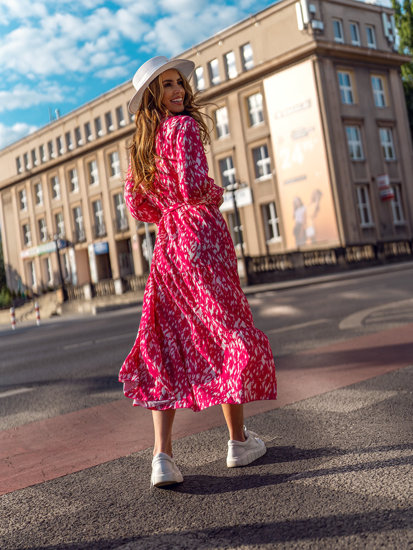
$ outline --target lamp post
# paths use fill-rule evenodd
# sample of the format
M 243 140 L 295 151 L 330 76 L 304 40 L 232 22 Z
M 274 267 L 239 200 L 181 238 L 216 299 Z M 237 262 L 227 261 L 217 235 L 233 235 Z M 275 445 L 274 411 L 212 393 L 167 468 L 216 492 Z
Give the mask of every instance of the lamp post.
M 59 272 L 60 282 L 62 293 L 63 301 L 67 301 L 68 299 L 68 293 L 65 284 L 62 270 L 60 254 L 59 249 L 59 236 L 58 234 L 54 234 L 53 239 L 54 240 L 57 257 L 58 267 Z
M 244 246 L 243 237 L 241 229 L 241 223 L 239 211 L 236 198 L 236 190 L 241 187 L 240 182 L 234 181 L 225 187 L 227 191 L 231 192 L 231 196 L 233 203 L 234 212 L 235 220 L 236 225 L 234 227 L 234 231 L 236 235 L 239 247 L 240 247 L 242 263 L 243 262 L 245 283 L 248 287 L 249 281 L 248 272 L 248 268 L 246 259 L 244 251 Z

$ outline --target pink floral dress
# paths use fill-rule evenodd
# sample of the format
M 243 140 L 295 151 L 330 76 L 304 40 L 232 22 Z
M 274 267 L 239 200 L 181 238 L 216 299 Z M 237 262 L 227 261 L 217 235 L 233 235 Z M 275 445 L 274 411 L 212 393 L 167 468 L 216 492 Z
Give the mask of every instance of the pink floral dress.
M 222 403 L 240 404 L 255 400 L 276 399 L 276 381 L 274 361 L 267 337 L 255 327 L 249 305 L 240 287 L 235 251 L 227 226 L 218 208 L 224 191 L 208 177 L 208 167 L 197 124 L 190 116 L 174 116 L 163 120 L 158 131 L 156 145 L 158 175 L 153 192 L 133 191 L 134 182 L 130 170 L 125 183 L 125 199 L 133 217 L 139 220 L 159 224 L 149 279 L 145 289 L 141 321 L 135 343 L 120 371 L 119 379 L 124 385 L 124 394 L 134 400 L 134 404 L 157 410 L 184 408 L 191 408 L 196 411 Z

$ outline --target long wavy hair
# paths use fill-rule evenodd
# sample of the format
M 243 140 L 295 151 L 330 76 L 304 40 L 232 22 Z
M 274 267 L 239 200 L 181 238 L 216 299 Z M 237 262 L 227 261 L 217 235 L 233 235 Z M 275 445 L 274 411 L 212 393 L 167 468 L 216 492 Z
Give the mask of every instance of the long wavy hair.
M 135 115 L 135 121 L 136 129 L 130 147 L 131 168 L 135 183 L 134 189 L 141 185 L 145 191 L 154 190 L 154 181 L 157 173 L 155 143 L 157 130 L 162 120 L 166 117 L 174 115 L 162 103 L 164 90 L 161 75 L 152 81 L 144 92 L 140 106 Z M 205 121 L 205 117 L 209 117 L 200 112 L 201 105 L 198 100 L 197 95 L 193 93 L 190 84 L 183 74 L 177 71 L 182 80 L 185 93 L 184 100 L 184 111 L 178 114 L 191 116 L 198 124 L 203 145 L 210 143 L 210 137 L 208 127 Z

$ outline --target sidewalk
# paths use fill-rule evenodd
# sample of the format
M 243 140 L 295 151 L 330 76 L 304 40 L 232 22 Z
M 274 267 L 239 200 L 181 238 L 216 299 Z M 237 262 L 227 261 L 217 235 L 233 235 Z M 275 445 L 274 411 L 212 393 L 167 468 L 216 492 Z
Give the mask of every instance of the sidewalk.
M 132 307 L 142 303 L 143 297 L 143 291 L 139 292 L 128 292 L 122 295 L 113 295 L 94 298 L 90 301 L 78 300 L 67 302 L 59 305 L 54 293 L 49 293 L 39 298 L 41 320 L 53 317 L 64 317 L 80 315 L 92 315 L 123 308 Z M 243 291 L 247 295 L 276 290 L 281 290 L 323 283 L 362 277 L 366 277 L 376 274 L 407 270 L 413 270 L 413 262 L 403 262 L 381 266 L 376 266 L 367 268 L 344 271 L 339 273 L 309 277 L 280 282 L 268 283 L 243 287 Z M 31 302 L 16 310 L 16 317 L 17 325 L 35 321 L 34 304 Z M 0 326 L 10 326 L 10 314 L 8 310 L 0 310 Z
M 34 423 L 22 427 L 21 439 L 13 441 L 13 430 L 3 438 L 0 447 L 5 454 L 8 440 L 15 454 L 3 463 L 11 468 L 37 445 L 53 443 L 43 454 L 37 454 L 35 466 L 42 477 L 36 484 L 1 496 L 2 518 L 0 544 L 1 550 L 46 549 L 76 550 L 91 549 L 143 550 L 270 549 L 302 550 L 325 549 L 411 549 L 413 542 L 413 493 L 412 489 L 413 439 L 411 411 L 413 387 L 413 328 L 412 324 L 280 358 L 279 368 L 280 401 L 256 403 L 249 410 L 248 427 L 263 436 L 269 449 L 266 455 L 248 467 L 228 470 L 225 465 L 227 436 L 222 417 L 209 417 L 220 413 L 216 407 L 197 414 L 186 411 L 177 412 L 175 457 L 184 474 L 185 482 L 176 488 L 149 490 L 151 451 L 148 443 L 150 415 L 145 411 L 127 406 L 122 413 L 116 402 L 107 405 L 112 411 L 97 411 L 97 407 L 42 422 L 43 437 Z M 73 468 L 74 458 L 83 454 L 91 461 L 98 459 L 97 466 Z M 50 464 L 59 466 L 59 455 L 65 462 L 65 469 L 44 483 Z M 141 451 L 129 453 L 124 443 L 136 447 L 142 442 Z M 99 446 L 106 455 L 105 463 L 99 457 Z M 53 422 L 60 422 L 55 434 L 51 431 Z M 16 481 L 22 479 L 23 471 L 16 471 Z M 128 440 L 123 443 L 117 434 L 122 432 Z M 53 440 L 60 431 L 59 442 Z M 83 432 L 88 424 L 91 431 Z

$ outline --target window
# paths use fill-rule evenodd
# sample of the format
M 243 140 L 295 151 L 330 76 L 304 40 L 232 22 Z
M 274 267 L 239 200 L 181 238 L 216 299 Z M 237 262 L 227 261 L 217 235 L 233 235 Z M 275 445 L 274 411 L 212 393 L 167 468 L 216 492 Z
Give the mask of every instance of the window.
M 22 227 L 23 235 L 23 239 L 25 247 L 26 246 L 30 246 L 31 244 L 31 236 L 30 225 L 28 224 L 24 224 Z
M 41 242 L 46 242 L 47 240 L 47 231 L 46 222 L 44 218 L 42 218 L 38 220 L 39 238 Z
M 66 147 L 68 151 L 72 150 L 73 148 L 73 144 L 71 134 L 71 132 L 66 132 L 65 135 Z
M 100 237 L 105 235 L 106 231 L 103 216 L 103 212 L 102 203 L 100 198 L 92 203 L 94 220 L 94 233 L 95 237 Z
M 103 133 L 101 119 L 102 118 L 98 117 L 94 119 L 95 131 L 96 137 L 99 137 L 103 135 Z
M 52 176 L 50 180 L 51 190 L 52 199 L 56 200 L 61 198 L 60 197 L 60 186 L 59 181 L 57 176 Z
M 25 170 L 29 170 L 30 169 L 29 158 L 28 153 L 24 153 L 23 158 L 23 159 Z
M 89 182 L 90 185 L 97 184 L 99 181 L 98 173 L 98 169 L 96 160 L 93 160 L 87 163 L 87 170 L 88 174 Z
M 91 126 L 90 122 L 86 122 L 84 125 L 84 133 L 86 141 L 88 142 L 92 141 L 93 137 L 92 133 Z
M 377 45 L 376 44 L 376 39 L 375 30 L 374 26 L 370 25 L 366 25 L 367 46 L 372 49 L 376 49 Z
M 226 107 L 222 107 L 215 111 L 215 116 L 216 132 L 218 139 L 229 135 L 228 112 Z
M 269 156 L 268 149 L 266 143 L 252 150 L 254 162 L 255 174 L 256 179 L 266 179 L 271 176 L 271 161 Z
M 361 44 L 359 27 L 358 23 L 354 22 L 350 22 L 350 29 L 351 41 L 352 45 L 356 46 L 360 46 Z
M 43 203 L 43 196 L 42 187 L 41 183 L 36 183 L 34 186 L 35 200 L 35 204 L 38 205 L 42 205 Z
M 219 169 L 221 177 L 222 186 L 225 187 L 235 182 L 235 168 L 234 168 L 232 156 L 228 156 L 224 158 L 219 160 Z
M 276 209 L 276 206 L 274 202 L 271 202 L 262 206 L 262 210 L 266 240 L 268 242 L 280 240 L 279 220 Z
M 114 197 L 114 201 L 116 216 L 116 227 L 118 231 L 123 231 L 128 229 L 128 221 L 126 215 L 126 207 L 123 196 L 123 193 L 117 193 Z
M 106 129 L 107 133 L 108 133 L 114 130 L 113 122 L 112 118 L 112 114 L 109 110 L 109 112 L 105 113 L 105 121 Z
M 44 145 L 40 145 L 39 148 L 40 158 L 42 163 L 46 162 L 47 158 L 46 159 L 46 154 Z
M 257 93 L 252 95 L 247 98 L 247 102 L 250 126 L 255 126 L 262 123 L 264 119 L 263 110 L 263 99 L 261 93 Z
M 75 138 L 76 145 L 79 146 L 83 145 L 83 140 L 82 140 L 80 127 L 76 127 L 74 130 Z
M 195 70 L 194 74 L 195 86 L 198 91 L 204 90 L 206 87 L 203 67 L 197 67 Z
M 56 138 L 56 143 L 58 155 L 62 155 L 64 153 L 63 142 L 61 135 Z
M 84 228 L 82 211 L 80 206 L 76 206 L 78 207 L 73 208 L 73 216 L 75 233 L 74 237 L 76 242 L 80 242 L 85 240 L 85 233 Z
M 116 109 L 116 116 L 117 124 L 118 128 L 125 126 L 126 122 L 125 122 L 123 110 L 122 106 L 118 106 Z
M 76 168 L 72 168 L 74 169 L 69 169 L 68 173 L 70 185 L 70 192 L 78 192 L 79 188 L 78 183 L 78 177 Z
M 55 152 L 54 147 L 53 141 L 49 141 L 47 144 L 48 148 L 49 159 L 55 158 L 56 156 Z
M 341 101 L 344 104 L 354 104 L 354 97 L 351 78 L 351 74 L 349 72 L 345 72 L 339 71 L 338 74 L 339 87 L 340 91 Z
M 376 107 L 386 107 L 386 98 L 384 86 L 384 78 L 380 76 L 371 76 L 372 89 L 373 93 L 374 101 Z
M 392 132 L 391 128 L 380 128 L 379 131 L 381 144 L 384 157 L 385 161 L 391 161 L 396 159 L 395 151 Z
M 405 223 L 405 219 L 403 209 L 402 199 L 401 186 L 400 184 L 393 184 L 392 186 L 394 197 L 391 202 L 392 211 L 393 217 L 393 221 L 394 225 L 402 225 Z
M 38 160 L 37 153 L 36 149 L 32 149 L 34 150 L 31 150 L 31 155 L 32 163 L 33 167 L 38 165 Z
M 211 87 L 212 86 L 219 84 L 220 82 L 219 68 L 218 59 L 212 59 L 208 64 L 209 75 Z
M 243 229 L 242 224 L 238 226 L 236 219 L 235 213 L 231 212 L 228 215 L 228 224 L 230 233 L 234 244 L 237 249 L 240 249 L 240 243 L 244 243 L 243 233 Z
M 229 80 L 230 79 L 237 77 L 238 73 L 237 71 L 236 64 L 235 55 L 233 51 L 231 51 L 224 55 L 225 66 L 226 76 Z
M 344 41 L 344 37 L 343 30 L 342 21 L 338 19 L 333 19 L 333 27 L 334 41 L 339 43 L 343 43 Z
M 356 185 L 357 199 L 357 203 L 360 219 L 361 227 L 370 227 L 374 226 L 371 211 L 368 185 Z
M 17 173 L 21 173 L 22 171 L 22 166 L 21 159 L 20 157 L 16 157 L 16 165 Z
M 349 153 L 351 160 L 363 160 L 364 156 L 361 138 L 360 128 L 357 126 L 346 126 L 345 129 L 346 131 Z
M 53 285 L 53 279 L 52 272 L 51 261 L 49 257 L 43 259 L 44 270 L 44 274 L 48 285 Z
M 30 277 L 30 281 L 31 285 L 29 286 L 35 287 L 37 284 L 35 268 L 34 263 L 33 261 L 30 261 L 27 263 L 29 276 Z
M 250 42 L 245 44 L 240 47 L 241 52 L 242 66 L 244 71 L 248 71 L 254 67 L 253 54 L 252 48 Z
M 27 190 L 23 189 L 18 192 L 19 198 L 20 210 L 24 211 L 27 210 L 27 198 L 26 191 Z
M 109 154 L 110 178 L 111 177 L 116 177 L 120 176 L 120 166 L 119 155 L 117 151 L 115 151 Z
M 62 212 L 58 212 L 60 213 L 55 214 L 55 223 L 56 233 L 59 238 L 63 238 L 65 234 L 65 231 L 64 220 Z

